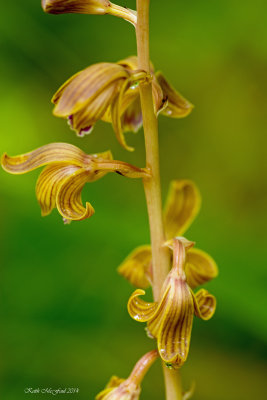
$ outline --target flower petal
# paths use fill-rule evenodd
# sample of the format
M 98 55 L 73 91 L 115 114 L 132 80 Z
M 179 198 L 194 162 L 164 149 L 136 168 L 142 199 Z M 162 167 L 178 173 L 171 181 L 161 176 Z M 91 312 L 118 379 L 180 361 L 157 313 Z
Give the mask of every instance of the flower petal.
M 153 98 L 154 110 L 155 114 L 158 115 L 158 113 L 162 112 L 165 107 L 167 107 L 167 99 L 164 95 L 161 87 L 158 83 L 156 78 L 154 74 L 152 77 L 152 94 Z
M 115 134 L 118 141 L 121 145 L 123 147 L 127 150 L 129 151 L 133 151 L 135 149 L 132 147 L 127 145 L 123 132 L 122 125 L 121 117 L 122 113 L 122 103 L 125 92 L 129 89 L 130 85 L 130 80 L 126 80 L 123 84 L 122 88 L 113 102 L 110 109 L 112 123 Z
M 186 359 L 189 351 L 194 309 L 193 300 L 190 290 L 185 282 L 180 279 L 172 280 L 171 288 L 166 299 L 166 303 L 161 318 L 161 323 L 157 333 L 158 346 L 158 350 L 161 357 L 165 363 L 170 364 L 175 368 L 182 366 Z M 148 326 L 149 331 L 151 331 L 150 320 Z
M 187 251 L 187 260 L 185 270 L 187 278 L 187 282 L 192 289 L 209 281 L 214 278 L 218 276 L 218 269 L 217 265 L 213 259 L 210 255 L 203 251 L 198 249 L 193 248 Z
M 150 303 L 143 300 L 138 297 L 141 296 L 145 294 L 145 291 L 141 290 L 142 289 L 137 289 L 131 296 L 129 299 L 127 307 L 129 313 L 132 318 L 140 322 L 147 322 L 154 314 L 158 306 L 157 302 Z
M 42 0 L 42 7 L 45 12 L 53 14 L 73 13 L 90 14 L 105 14 L 107 10 L 108 4 L 109 6 L 109 1 L 105 0 Z
M 129 255 L 122 263 L 118 268 L 118 273 L 128 280 L 133 285 L 144 289 L 150 286 L 150 283 L 147 274 L 149 268 L 152 260 L 151 247 L 152 246 L 146 245 L 140 246 L 133 250 Z
M 192 291 L 194 301 L 195 315 L 204 320 L 208 320 L 214 315 L 216 308 L 216 298 L 206 290 L 204 289 L 200 289 L 195 295 Z
M 166 238 L 169 239 L 173 238 L 173 237 L 182 235 L 190 225 L 198 213 L 200 208 L 201 200 L 200 194 L 198 189 L 192 181 L 188 180 L 176 180 L 171 182 L 164 211 L 164 219 Z
M 81 199 L 81 193 L 83 188 L 85 184 L 88 180 L 88 172 L 82 169 L 74 172 L 74 173 L 64 180 L 57 194 L 56 200 L 56 204 L 59 212 L 64 218 L 71 220 L 82 220 L 92 216 L 94 213 L 94 209 L 88 201 L 85 208 L 83 205 Z
M 162 110 L 162 114 L 169 117 L 176 118 L 180 118 L 185 117 L 193 110 L 193 105 L 188 101 L 178 92 L 170 85 L 164 77 L 161 72 L 157 72 L 156 77 L 161 88 L 163 92 L 164 97 L 168 99 L 168 103 L 167 107 Z
M 3 169 L 10 173 L 15 174 L 22 174 L 33 170 L 46 164 L 58 162 L 80 166 L 83 166 L 85 161 L 86 155 L 84 152 L 75 146 L 65 143 L 52 143 L 41 147 L 31 152 L 14 157 L 11 157 L 6 154 L 7 153 L 3 154 L 1 162 Z
M 77 112 L 94 100 L 102 92 L 109 86 L 114 84 L 116 82 L 119 86 L 123 80 L 127 79 L 131 75 L 123 67 L 114 63 L 97 63 L 79 72 L 72 77 L 65 83 L 62 85 L 52 98 L 52 102 L 56 105 L 53 112 L 55 116 L 63 117 L 67 117 Z
M 122 109 L 121 123 L 123 132 L 131 131 L 135 133 L 141 128 L 143 122 L 142 117 L 141 103 L 140 100 L 139 89 L 138 87 L 134 88 L 129 88 L 126 92 L 123 98 L 121 107 Z
M 102 118 L 110 104 L 111 104 L 117 93 L 117 89 L 118 84 L 116 82 L 111 85 L 107 87 L 96 97 L 91 101 L 87 101 L 81 109 L 77 112 L 72 115 L 72 127 L 81 137 L 81 133 L 85 132 L 87 129 L 89 134 L 90 133 L 94 124 L 100 119 Z
M 51 166 L 47 166 L 41 173 L 37 181 L 36 188 L 36 193 L 37 199 L 40 205 L 41 209 L 42 216 L 45 216 L 51 213 L 52 209 L 56 207 L 56 196 L 59 189 L 61 185 L 65 178 L 77 171 L 80 168 L 76 166 L 65 166 L 59 163 L 58 163 Z

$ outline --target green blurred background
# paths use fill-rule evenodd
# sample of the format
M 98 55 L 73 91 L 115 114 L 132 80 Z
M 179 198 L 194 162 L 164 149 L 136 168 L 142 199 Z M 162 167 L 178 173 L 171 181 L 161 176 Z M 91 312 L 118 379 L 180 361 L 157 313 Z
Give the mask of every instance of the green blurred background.
M 151 57 L 157 69 L 161 69 L 177 89 L 196 105 L 192 115 L 182 120 L 174 120 L 159 116 L 162 186 L 164 198 L 171 178 L 189 178 L 195 180 L 201 190 L 203 203 L 200 215 L 187 233 L 187 237 L 214 256 L 220 268 L 220 276 L 206 287 L 218 298 L 217 312 L 211 321 L 205 322 L 195 319 L 190 354 L 182 373 L 185 389 L 196 380 L 195 400 L 239 400 L 266 398 L 267 349 L 266 287 L 267 277 L 266 214 L 267 196 L 266 134 L 267 118 L 267 1 L 209 0 L 184 2 L 151 0 Z M 136 323 L 127 315 L 126 302 L 133 288 L 116 273 L 116 267 L 135 246 L 150 242 L 145 202 L 141 181 L 128 180 L 115 174 L 85 187 L 82 199 L 91 201 L 96 210 L 94 218 L 65 227 L 56 211 L 43 219 L 33 191 L 39 170 L 23 176 L 11 176 L 0 170 L 1 242 L 1 339 L 3 351 L 2 378 L 2 396 L 3 400 L 48 399 L 53 395 L 24 395 L 24 388 L 53 387 L 79 387 L 79 394 L 61 396 L 73 400 L 93 399 L 113 374 L 126 377 L 136 360 L 154 345 L 144 334 L 144 325 Z M 113 17 L 74 15 L 52 16 L 43 13 L 38 0 L 17 1 L 2 3 L 0 19 L 1 123 L 0 151 L 16 155 L 54 141 L 70 142 L 91 153 L 112 149 L 115 157 L 142 166 L 144 162 L 143 133 L 127 134 L 127 141 L 137 149 L 132 155 L 123 150 L 116 141 L 110 125 L 99 122 L 91 135 L 83 139 L 77 138 L 64 121 L 53 117 L 50 99 L 55 90 L 71 75 L 91 64 L 102 61 L 115 61 L 136 53 L 133 27 Z M 164 396 L 160 365 L 154 365 L 144 383 L 141 399 L 163 400 Z M 135 1 L 124 1 L 125 5 L 135 8 Z

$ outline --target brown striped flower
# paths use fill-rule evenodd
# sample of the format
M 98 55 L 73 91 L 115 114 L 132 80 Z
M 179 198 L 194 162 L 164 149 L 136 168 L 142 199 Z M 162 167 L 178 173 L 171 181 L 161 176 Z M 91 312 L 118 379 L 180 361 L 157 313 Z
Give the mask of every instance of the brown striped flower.
M 115 16 L 120 17 L 130 22 L 135 25 L 137 21 L 136 12 L 127 8 L 121 7 L 106 0 L 42 0 L 41 2 L 43 10 L 48 13 L 55 14 L 73 13 L 88 14 L 109 14 Z
M 164 222 L 166 237 L 170 242 L 175 237 L 181 237 L 191 224 L 199 212 L 201 201 L 199 190 L 193 182 L 188 180 L 176 180 L 171 182 L 164 210 Z M 137 247 L 122 263 L 118 268 L 118 272 L 132 283 L 135 287 L 147 288 L 153 279 L 152 274 L 152 260 L 151 247 L 148 245 Z M 192 247 L 186 249 L 187 255 L 185 269 L 187 278 L 187 282 L 192 289 L 205 283 L 214 278 L 218 275 L 218 269 L 216 264 L 212 257 L 205 252 L 201 250 Z
M 110 380 L 105 389 L 96 396 L 95 400 L 138 400 L 140 395 L 141 389 L 140 385 L 144 377 L 148 370 L 154 362 L 158 357 L 158 353 L 157 350 L 153 350 L 146 354 L 138 361 L 130 375 L 126 380 L 113 376 Z
M 109 151 L 103 153 L 88 155 L 75 146 L 65 143 L 53 143 L 41 147 L 31 152 L 14 157 L 3 154 L 1 162 L 3 168 L 8 172 L 14 174 L 23 174 L 43 166 L 46 166 L 41 173 L 36 184 L 36 194 L 41 210 L 43 217 L 49 214 L 56 207 L 65 220 L 82 220 L 91 216 L 94 214 L 94 209 L 88 201 L 84 207 L 81 198 L 81 193 L 83 188 L 86 183 L 96 181 L 105 175 L 110 172 L 115 172 L 121 175 L 132 178 L 141 178 L 148 177 L 149 173 L 145 169 L 141 169 L 121 161 L 113 160 L 111 152 Z
M 131 317 L 137 321 L 142 322 L 147 322 L 147 330 L 150 337 L 157 339 L 158 349 L 160 356 L 167 365 L 176 368 L 181 367 L 188 357 L 193 319 L 194 314 L 204 320 L 208 320 L 213 316 L 216 306 L 216 298 L 203 289 L 199 290 L 196 294 L 193 293 L 186 280 L 185 268 L 186 258 L 185 245 L 179 240 L 174 238 L 173 249 L 173 266 L 167 277 L 163 285 L 159 302 L 154 302 L 150 303 L 139 298 L 146 293 L 142 290 L 138 289 L 133 293 L 128 302 L 128 311 Z
M 182 117 L 187 115 L 192 109 L 192 105 L 177 92 L 167 84 L 162 75 L 159 75 L 160 81 L 164 84 L 162 88 L 154 73 L 154 69 L 151 63 L 150 75 L 138 70 L 137 56 L 132 56 L 120 61 L 117 63 L 101 63 L 93 65 L 78 73 L 63 84 L 53 97 L 52 101 L 55 105 L 53 113 L 56 116 L 68 119 L 71 128 L 77 132 L 78 136 L 82 136 L 91 132 L 94 125 L 100 119 L 112 123 L 116 136 L 120 144 L 128 150 L 132 151 L 133 148 L 127 145 L 124 136 L 124 132 L 130 131 L 137 132 L 142 125 L 142 117 L 139 88 L 139 82 L 151 81 L 155 115 L 163 111 L 166 116 L 170 113 L 165 111 L 172 108 L 172 117 Z
M 60 88 L 53 97 L 52 101 L 55 105 L 53 113 L 57 117 L 67 118 L 70 124 L 71 128 L 75 130 L 79 136 L 90 133 L 95 123 L 105 115 L 109 109 L 111 119 L 117 139 L 122 146 L 129 150 L 134 150 L 127 145 L 121 128 L 120 115 L 121 99 L 129 87 L 138 85 L 141 80 L 151 79 L 146 73 L 138 71 L 132 71 L 118 64 L 112 63 L 99 63 L 91 66 L 73 76 L 65 83 Z

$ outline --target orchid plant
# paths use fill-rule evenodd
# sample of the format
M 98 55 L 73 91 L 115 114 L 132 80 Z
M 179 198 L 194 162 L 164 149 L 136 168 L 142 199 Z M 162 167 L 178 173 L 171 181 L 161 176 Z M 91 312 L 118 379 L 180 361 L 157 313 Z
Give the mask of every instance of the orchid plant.
M 102 15 L 107 14 L 122 18 L 134 25 L 137 42 L 137 56 L 131 56 L 115 63 L 103 62 L 88 67 L 73 76 L 59 88 L 53 97 L 54 115 L 65 119 L 79 137 L 89 134 L 98 120 L 111 123 L 118 142 L 128 151 L 135 150 L 126 143 L 124 133 L 128 131 L 137 132 L 143 125 L 146 151 L 146 166 L 142 168 L 114 159 L 110 150 L 90 155 L 69 143 L 51 143 L 25 154 L 13 157 L 3 154 L 2 167 L 11 174 L 23 174 L 40 167 L 44 167 L 37 181 L 36 194 L 43 216 L 48 215 L 56 207 L 66 223 L 83 220 L 92 216 L 95 210 L 89 201 L 84 205 L 81 198 L 82 189 L 87 182 L 92 182 L 111 172 L 130 178 L 142 179 L 145 191 L 149 220 L 151 244 L 138 246 L 119 266 L 118 272 L 137 288 L 130 297 L 128 303 L 128 312 L 133 319 L 147 324 L 146 332 L 156 345 L 155 349 L 146 354 L 138 361 L 129 377 L 125 380 L 113 376 L 103 391 L 96 395 L 96 400 L 136 400 L 140 398 L 141 383 L 150 366 L 158 359 L 162 360 L 167 400 L 184 400 L 192 397 L 193 391 L 183 392 L 180 376 L 180 368 L 187 361 L 194 315 L 204 320 L 210 319 L 216 310 L 216 298 L 205 289 L 201 288 L 195 294 L 194 289 L 217 276 L 218 270 L 215 261 L 206 252 L 194 248 L 194 242 L 182 236 L 193 221 L 199 211 L 201 201 L 199 190 L 193 182 L 188 180 L 176 180 L 171 182 L 164 211 L 162 207 L 160 179 L 157 118 L 159 114 L 174 118 L 186 117 L 193 109 L 192 104 L 173 88 L 161 72 L 156 72 L 149 56 L 149 0 L 137 0 L 137 11 L 114 4 L 107 0 L 42 0 L 42 7 L 45 12 L 54 14 L 71 13 L 96 14 Z M 139 297 L 152 285 L 154 301 L 148 302 Z

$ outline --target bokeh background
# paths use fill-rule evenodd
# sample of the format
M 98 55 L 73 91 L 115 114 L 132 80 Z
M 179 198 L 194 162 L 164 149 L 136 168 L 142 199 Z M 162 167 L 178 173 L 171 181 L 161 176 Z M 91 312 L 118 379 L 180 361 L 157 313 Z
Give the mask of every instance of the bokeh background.
M 267 317 L 266 313 L 267 251 L 267 167 L 266 163 L 267 89 L 267 1 L 209 0 L 184 2 L 171 1 L 151 1 L 151 57 L 157 69 L 161 69 L 168 78 L 196 107 L 190 117 L 178 121 L 159 116 L 162 187 L 164 198 L 171 178 L 189 178 L 195 180 L 201 191 L 203 199 L 202 211 L 186 235 L 213 256 L 220 267 L 220 276 L 206 287 L 218 297 L 218 308 L 213 320 L 205 322 L 195 319 L 190 354 L 182 373 L 185 390 L 196 381 L 195 400 L 242 400 L 266 397 L 267 349 Z M 4 355 L 1 369 L 3 381 L 1 398 L 5 400 L 48 399 L 53 395 L 24 395 L 24 388 L 80 388 L 79 394 L 61 396 L 74 400 L 93 399 L 113 374 L 126 378 L 137 358 L 154 346 L 144 335 L 144 325 L 136 323 L 127 315 L 126 302 L 133 288 L 116 273 L 117 266 L 134 247 L 150 242 L 145 202 L 141 181 L 128 180 L 115 174 L 85 187 L 82 199 L 91 201 L 96 210 L 94 218 L 65 227 L 55 210 L 50 217 L 42 218 L 33 190 L 39 170 L 23 176 L 11 176 L 0 170 L 1 250 L 1 341 Z M 119 146 L 110 125 L 99 122 L 91 135 L 83 139 L 77 138 L 64 121 L 52 116 L 51 95 L 69 76 L 91 64 L 102 61 L 115 61 L 136 53 L 134 29 L 123 21 L 112 17 L 74 15 L 52 16 L 43 13 L 38 0 L 16 0 L 2 4 L 0 19 L 1 125 L 0 150 L 16 155 L 54 141 L 70 142 L 91 153 L 112 149 L 115 157 L 142 166 L 144 162 L 143 133 L 127 134 L 127 141 L 137 149 L 133 154 L 128 153 Z M 144 383 L 141 399 L 163 400 L 164 396 L 160 365 L 154 365 Z M 125 5 L 135 8 L 135 1 L 125 1 Z

